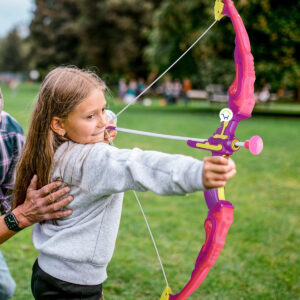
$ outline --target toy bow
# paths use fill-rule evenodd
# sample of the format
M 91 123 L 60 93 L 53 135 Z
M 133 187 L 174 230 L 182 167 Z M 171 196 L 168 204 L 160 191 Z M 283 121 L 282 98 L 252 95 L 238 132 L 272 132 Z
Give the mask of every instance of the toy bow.
M 252 137 L 249 142 L 241 143 L 235 136 L 235 131 L 240 121 L 244 120 L 250 117 L 255 104 L 254 95 L 254 84 L 255 78 L 254 63 L 248 36 L 242 20 L 231 0 L 217 0 L 215 4 L 215 19 L 219 20 L 225 15 L 231 19 L 236 35 L 234 56 L 236 76 L 228 91 L 228 106 L 230 110 L 222 110 L 220 116 L 222 121 L 221 125 L 211 137 L 206 142 L 188 140 L 187 144 L 192 147 L 211 151 L 212 155 L 217 156 L 228 156 L 239 150 L 241 145 L 249 149 L 252 154 L 259 154 L 264 146 L 261 138 L 257 136 Z M 206 233 L 206 239 L 197 258 L 190 280 L 178 294 L 172 294 L 168 286 L 160 299 L 181 300 L 188 298 L 201 284 L 216 261 L 225 243 L 225 239 L 228 231 L 233 221 L 233 212 L 234 208 L 232 204 L 225 200 L 225 193 L 224 188 L 203 191 L 207 206 L 209 210 L 204 225 Z
M 225 15 L 231 19 L 236 35 L 234 56 L 236 76 L 228 91 L 228 108 L 222 110 L 220 114 L 221 120 L 221 126 L 217 129 L 213 135 L 206 140 L 195 139 L 182 137 L 173 137 L 166 135 L 143 132 L 135 130 L 130 130 L 111 126 L 107 129 L 123 131 L 131 133 L 151 135 L 158 137 L 186 140 L 187 145 L 194 148 L 211 151 L 213 156 L 229 156 L 240 149 L 241 145 L 248 149 L 253 154 L 258 154 L 262 151 L 263 145 L 262 139 L 257 136 L 252 137 L 249 141 L 241 142 L 235 135 L 235 131 L 240 121 L 248 119 L 251 115 L 255 103 L 254 96 L 254 84 L 255 78 L 254 63 L 247 32 L 244 26 L 243 22 L 231 0 L 216 0 L 215 5 L 215 22 L 220 20 Z M 173 294 L 168 284 L 162 294 L 161 300 L 183 300 L 189 297 L 200 285 L 206 277 L 210 269 L 216 261 L 225 243 L 225 239 L 228 231 L 233 221 L 233 213 L 234 207 L 229 201 L 225 201 L 225 193 L 224 188 L 204 190 L 204 195 L 207 206 L 209 210 L 208 215 L 204 223 L 204 227 L 206 232 L 206 238 L 195 263 L 195 266 L 190 279 L 179 293 Z M 166 73 L 170 67 L 150 85 L 150 87 Z M 126 106 L 118 115 L 127 108 Z M 148 226 L 152 238 L 152 234 Z M 179 60 L 178 59 L 171 67 Z

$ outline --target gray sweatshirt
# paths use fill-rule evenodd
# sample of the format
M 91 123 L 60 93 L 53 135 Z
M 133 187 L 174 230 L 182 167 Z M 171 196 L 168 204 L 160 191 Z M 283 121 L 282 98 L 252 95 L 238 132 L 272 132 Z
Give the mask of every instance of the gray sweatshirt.
M 71 193 L 75 198 L 68 206 L 74 210 L 70 216 L 58 220 L 58 224 L 54 225 L 52 221 L 34 225 L 33 232 L 33 242 L 36 249 L 40 251 L 38 259 L 39 265 L 45 272 L 56 278 L 69 282 L 82 285 L 94 285 L 102 283 L 107 277 L 106 270 L 107 265 L 111 259 L 114 249 L 120 221 L 124 191 L 134 190 L 143 192 L 149 190 L 162 195 L 182 195 L 203 189 L 202 180 L 202 171 L 203 163 L 193 158 L 181 155 L 173 155 L 152 151 L 143 151 L 136 148 L 132 150 L 116 148 L 105 143 L 100 143 L 83 145 L 69 141 L 60 146 L 55 154 L 51 177 L 52 181 L 61 178 L 64 183 L 71 187 Z

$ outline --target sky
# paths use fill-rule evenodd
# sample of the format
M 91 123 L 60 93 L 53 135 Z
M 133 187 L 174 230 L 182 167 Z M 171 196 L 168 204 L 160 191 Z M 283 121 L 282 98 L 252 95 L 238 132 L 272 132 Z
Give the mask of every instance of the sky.
M 0 38 L 5 37 L 12 28 L 16 25 L 22 25 L 23 29 L 21 33 L 22 34 L 26 35 L 26 29 L 30 23 L 32 16 L 32 11 L 34 6 L 33 4 L 33 0 L 0 0 Z

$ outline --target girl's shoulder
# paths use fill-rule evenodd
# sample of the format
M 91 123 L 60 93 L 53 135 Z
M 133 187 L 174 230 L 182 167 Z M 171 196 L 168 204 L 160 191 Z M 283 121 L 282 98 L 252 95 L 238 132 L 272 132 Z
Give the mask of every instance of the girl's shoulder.
M 76 169 L 80 169 L 83 165 L 88 164 L 90 165 L 95 164 L 99 164 L 99 162 L 103 162 L 105 160 L 102 158 L 107 157 L 107 152 L 111 152 L 113 147 L 105 143 L 85 144 L 81 144 L 75 143 L 71 141 L 68 141 L 59 146 L 59 147 L 56 151 L 54 157 L 52 168 L 52 171 L 65 169 L 66 170 L 72 169 L 72 170 Z M 113 156 L 110 153 L 109 156 Z
M 59 146 L 55 153 L 55 158 L 57 158 L 64 154 L 75 155 L 85 156 L 86 155 L 91 153 L 103 151 L 107 150 L 108 151 L 113 148 L 116 148 L 106 143 L 102 142 L 91 144 L 82 144 L 76 143 L 72 141 L 68 141 Z

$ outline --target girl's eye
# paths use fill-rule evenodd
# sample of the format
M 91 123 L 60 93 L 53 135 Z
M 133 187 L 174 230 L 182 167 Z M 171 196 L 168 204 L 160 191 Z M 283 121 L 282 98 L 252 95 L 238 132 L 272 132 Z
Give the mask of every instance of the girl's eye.
M 87 115 L 87 119 L 91 119 L 95 116 L 92 114 L 88 116 Z

